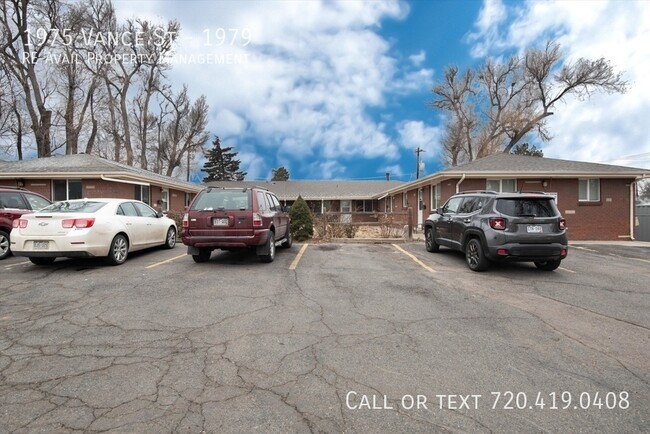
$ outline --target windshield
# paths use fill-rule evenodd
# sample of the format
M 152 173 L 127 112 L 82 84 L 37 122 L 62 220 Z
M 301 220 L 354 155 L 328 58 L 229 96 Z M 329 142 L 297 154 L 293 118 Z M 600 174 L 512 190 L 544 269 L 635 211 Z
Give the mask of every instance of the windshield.
M 558 214 L 555 207 L 553 197 L 547 198 L 508 198 L 498 199 L 496 205 L 497 211 L 503 214 L 515 217 L 553 217 Z
M 221 210 L 246 210 L 250 209 L 250 196 L 248 190 L 222 190 L 215 189 L 203 191 L 193 204 L 191 209 L 194 210 L 204 211 Z
M 62 202 L 57 202 L 40 210 L 41 213 L 93 213 L 105 206 L 107 202 L 89 201 L 60 201 Z

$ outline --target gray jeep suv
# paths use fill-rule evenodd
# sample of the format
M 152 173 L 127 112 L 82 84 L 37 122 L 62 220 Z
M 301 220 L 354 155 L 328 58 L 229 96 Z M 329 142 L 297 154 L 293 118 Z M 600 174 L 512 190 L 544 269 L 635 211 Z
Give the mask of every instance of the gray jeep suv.
M 428 217 L 425 223 L 425 243 L 427 252 L 437 252 L 443 246 L 464 252 L 469 268 L 474 271 L 482 271 L 488 268 L 490 261 L 525 261 L 534 262 L 539 269 L 550 271 L 559 268 L 562 259 L 567 256 L 568 246 L 566 231 L 566 222 L 557 209 L 554 197 L 541 193 L 498 193 L 490 191 L 456 193 L 439 209 Z

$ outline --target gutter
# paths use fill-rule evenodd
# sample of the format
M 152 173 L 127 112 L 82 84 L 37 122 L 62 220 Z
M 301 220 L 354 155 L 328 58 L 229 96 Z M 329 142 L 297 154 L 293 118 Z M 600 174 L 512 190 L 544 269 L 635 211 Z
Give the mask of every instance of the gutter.
M 134 181 L 129 181 L 127 180 L 108 177 L 102 174 L 100 179 L 111 182 L 124 183 L 128 184 L 146 186 L 150 186 L 150 183 Z

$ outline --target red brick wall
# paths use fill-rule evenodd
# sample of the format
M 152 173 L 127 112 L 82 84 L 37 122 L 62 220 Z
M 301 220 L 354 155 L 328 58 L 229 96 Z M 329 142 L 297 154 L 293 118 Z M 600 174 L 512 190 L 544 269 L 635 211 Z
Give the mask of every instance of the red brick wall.
M 85 198 L 114 198 L 135 199 L 135 185 L 108 181 L 100 179 L 84 179 L 82 182 L 82 196 Z M 25 188 L 29 190 L 40 194 L 51 200 L 52 198 L 52 192 L 51 181 L 48 179 L 25 180 Z M 185 205 L 185 192 L 173 189 L 169 189 L 169 207 L 170 211 L 174 211 L 183 212 Z M 150 185 L 151 204 L 155 204 L 157 200 L 161 198 L 161 186 Z M 16 182 L 8 182 L 4 185 L 16 185 Z
M 567 221 L 569 240 L 618 240 L 630 237 L 630 184 L 633 179 L 600 179 L 600 202 L 578 202 L 578 179 L 554 179 L 518 180 L 517 186 L 520 191 L 541 191 L 557 193 L 558 197 L 558 208 Z M 465 179 L 459 186 L 459 191 L 482 190 L 486 189 L 486 179 Z M 452 179 L 441 182 L 441 200 L 443 204 L 456 191 L 456 185 L 460 179 Z M 417 188 L 409 191 L 409 206 L 415 203 Z M 429 211 L 430 193 L 425 198 L 427 205 L 427 215 Z M 548 183 L 545 187 L 542 182 Z

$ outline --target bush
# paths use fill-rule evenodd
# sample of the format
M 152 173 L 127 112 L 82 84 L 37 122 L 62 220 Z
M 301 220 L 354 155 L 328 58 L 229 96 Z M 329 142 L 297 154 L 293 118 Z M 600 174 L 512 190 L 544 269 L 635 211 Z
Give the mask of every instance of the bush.
M 180 234 L 182 227 L 182 223 L 183 217 L 185 213 L 182 211 L 175 211 L 171 210 L 166 213 L 166 216 L 174 220 L 176 224 L 177 228 L 177 236 L 180 236 Z
M 311 237 L 314 231 L 312 214 L 305 200 L 300 195 L 291 207 L 290 211 L 292 236 L 296 241 L 303 241 Z

